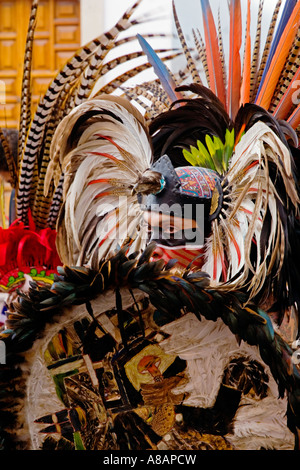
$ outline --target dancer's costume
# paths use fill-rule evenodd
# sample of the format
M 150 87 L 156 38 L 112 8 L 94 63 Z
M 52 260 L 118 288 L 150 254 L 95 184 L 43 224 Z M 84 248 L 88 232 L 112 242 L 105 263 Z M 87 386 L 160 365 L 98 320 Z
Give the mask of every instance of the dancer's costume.
M 30 119 L 30 66 L 37 1 L 33 2 L 26 52 L 20 127 L 20 157 L 17 172 L 17 224 L 33 225 L 38 238 L 45 230 L 55 234 L 60 265 L 50 288 L 36 279 L 9 309 L 7 323 L 0 336 L 6 347 L 6 365 L 1 365 L 1 444 L 3 448 L 120 450 L 149 449 L 299 449 L 300 411 L 300 382 L 297 346 L 298 332 L 287 338 L 281 326 L 297 321 L 299 304 L 299 194 L 297 174 L 300 109 L 295 92 L 299 73 L 300 1 L 289 0 L 277 3 L 262 54 L 260 50 L 263 1 L 259 6 L 253 51 L 250 34 L 250 0 L 247 4 L 243 42 L 241 1 L 229 0 L 230 37 L 228 67 L 225 63 L 221 24 L 217 29 L 208 0 L 202 0 L 204 42 L 199 31 L 194 32 L 195 47 L 188 49 L 174 8 L 175 21 L 187 65 L 186 70 L 172 74 L 143 36 L 138 36 L 141 49 L 137 52 L 109 60 L 109 51 L 136 38 L 132 35 L 118 40 L 118 34 L 140 23 L 132 18 L 142 0 L 131 7 L 114 27 L 79 50 L 58 73 Z M 196 222 L 201 208 L 202 242 L 195 246 L 185 232 L 182 237 L 163 237 L 161 229 L 148 235 L 143 216 L 147 210 L 170 214 L 186 218 L 185 207 L 191 208 L 188 218 Z M 149 62 L 124 72 L 92 93 L 95 83 L 119 64 L 146 53 Z M 152 65 L 159 79 L 129 88 L 125 82 Z M 151 259 L 158 244 L 170 259 L 168 263 Z

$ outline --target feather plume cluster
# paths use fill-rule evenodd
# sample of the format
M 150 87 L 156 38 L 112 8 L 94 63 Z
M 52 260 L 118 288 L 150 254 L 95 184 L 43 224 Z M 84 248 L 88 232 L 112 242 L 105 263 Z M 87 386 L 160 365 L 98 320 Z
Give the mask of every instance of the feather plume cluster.
M 80 105 L 64 118 L 57 129 L 52 142 L 50 160 L 45 179 L 46 192 L 53 179 L 55 188 L 59 185 L 60 174 L 64 174 L 64 181 L 62 198 L 63 202 L 57 229 L 58 233 L 57 244 L 60 255 L 64 263 L 74 265 L 98 265 L 103 258 L 113 254 L 117 248 L 125 243 L 131 243 L 132 251 L 140 251 L 145 245 L 145 230 L 140 220 L 142 214 L 135 191 L 143 192 L 142 184 L 147 191 L 155 190 L 157 177 L 162 177 L 150 171 L 146 172 L 151 166 L 152 148 L 144 118 L 129 102 L 122 98 L 99 96 Z
M 97 92 L 109 94 L 117 90 L 121 90 L 128 80 L 134 77 L 151 66 L 147 61 L 137 68 L 134 59 L 144 55 L 143 51 L 139 51 L 111 58 L 109 53 L 112 49 L 121 50 L 124 43 L 131 43 L 136 39 L 136 35 L 125 35 L 127 30 L 147 20 L 147 16 L 135 19 L 131 18 L 143 0 L 138 0 L 126 10 L 117 23 L 108 31 L 100 35 L 82 47 L 64 64 L 50 84 L 45 94 L 40 100 L 36 111 L 31 118 L 30 93 L 30 76 L 34 30 L 36 23 L 38 0 L 35 0 L 32 4 L 25 54 L 25 62 L 22 95 L 22 113 L 20 127 L 20 135 L 17 202 L 17 216 L 26 224 L 29 208 L 37 228 L 54 227 L 56 222 L 61 204 L 62 193 L 63 175 L 60 175 L 60 184 L 54 187 L 53 183 L 47 184 L 46 196 L 44 190 L 45 176 L 50 159 L 50 148 L 54 133 L 58 125 L 73 109 L 86 101 L 94 93 L 94 88 L 97 83 Z M 170 60 L 180 53 L 164 49 L 158 49 L 157 54 L 162 53 L 162 60 Z M 118 76 L 119 66 L 126 63 L 127 69 Z M 117 76 L 110 80 L 104 79 L 113 70 Z M 124 37 L 118 39 L 119 33 L 124 33 Z M 152 37 L 153 33 L 145 36 Z M 162 33 L 161 38 L 166 37 Z
M 228 68 L 226 62 L 221 18 L 216 26 L 209 0 L 202 0 L 203 27 L 193 31 L 196 49 L 188 45 L 173 2 L 173 12 L 182 54 L 186 59 L 186 70 L 173 73 L 165 63 L 172 55 L 159 57 L 161 53 L 173 51 L 153 50 L 146 37 L 137 36 L 141 50 L 110 60 L 109 51 L 125 43 L 117 35 L 140 23 L 132 17 L 142 0 L 138 0 L 124 14 L 113 28 L 80 49 L 63 67 L 50 85 L 29 127 L 28 86 L 23 87 L 22 138 L 27 137 L 22 149 L 17 197 L 19 217 L 25 222 L 30 208 L 37 228 L 56 227 L 58 232 L 57 245 L 62 261 L 68 264 L 97 266 L 101 259 L 112 254 L 118 247 L 130 243 L 132 252 L 143 250 L 146 243 L 136 192 L 155 192 L 159 183 L 157 174 L 148 172 L 152 161 L 167 153 L 175 167 L 187 165 L 185 156 L 196 144 L 208 158 L 200 159 L 202 165 L 206 167 L 211 156 L 223 180 L 224 201 L 220 217 L 213 222 L 211 235 L 207 241 L 205 268 L 215 283 L 229 289 L 246 286 L 250 298 L 257 295 L 271 296 L 280 285 L 283 309 L 299 301 L 293 287 L 299 278 L 296 257 L 298 222 L 298 199 L 295 172 L 291 154 L 298 145 L 297 124 L 297 107 L 291 103 L 297 73 L 298 33 L 300 22 L 300 2 L 278 2 L 274 10 L 263 51 L 261 33 L 264 10 L 261 0 L 256 18 L 251 17 L 250 1 L 244 19 L 240 0 L 230 0 L 228 9 L 229 29 Z M 133 68 L 106 84 L 93 97 L 93 89 L 99 79 L 124 61 L 145 55 L 147 64 Z M 30 61 L 37 4 L 33 2 L 28 35 L 24 84 L 30 76 Z M 126 88 L 126 81 L 152 65 L 159 79 Z M 243 19 L 248 34 L 253 20 L 258 23 L 254 40 L 247 34 L 242 39 Z M 122 97 L 115 96 L 116 91 L 123 93 Z M 144 112 L 144 117 L 137 109 L 138 105 Z M 126 39 L 133 42 L 134 35 Z
M 220 17 L 217 26 L 208 0 L 202 0 L 203 24 L 193 31 L 195 48 L 188 45 L 179 21 L 174 2 L 173 9 L 181 50 L 152 49 L 147 40 L 155 35 L 138 36 L 142 50 L 125 55 L 121 54 L 115 58 L 110 58 L 110 51 L 137 39 L 134 34 L 120 39 L 118 35 L 141 23 L 145 18 L 132 19 L 142 0 L 136 1 L 110 30 L 91 41 L 78 50 L 59 71 L 42 98 L 33 117 L 31 116 L 30 95 L 30 75 L 38 1 L 34 0 L 32 4 L 26 47 L 22 97 L 18 168 L 17 213 L 23 222 L 27 222 L 28 209 L 30 209 L 37 228 L 55 227 L 62 199 L 63 174 L 57 170 L 56 176 L 61 180 L 55 186 L 47 181 L 47 192 L 44 192 L 45 176 L 50 159 L 50 148 L 54 133 L 61 120 L 75 108 L 92 96 L 96 84 L 101 93 L 110 94 L 120 91 L 130 101 L 144 110 L 146 123 L 161 114 L 165 114 L 176 99 L 180 102 L 172 106 L 184 106 L 186 97 L 195 96 L 193 89 L 176 89 L 192 81 L 195 85 L 207 84 L 223 105 L 231 120 L 235 119 L 240 106 L 249 103 L 258 105 L 269 111 L 278 119 L 287 121 L 296 130 L 299 124 L 300 115 L 299 106 L 293 102 L 298 78 L 297 58 L 299 53 L 298 38 L 300 15 L 299 2 L 278 0 L 271 20 L 264 48 L 262 52 L 261 27 L 264 11 L 263 2 L 260 2 L 257 18 L 252 18 L 249 1 L 246 17 L 242 15 L 240 0 L 230 0 L 229 5 L 230 39 L 228 68 L 226 63 L 224 51 L 225 47 Z M 127 81 L 153 65 L 159 79 L 137 85 L 130 88 L 126 87 Z M 175 58 L 180 54 L 186 58 L 188 68 L 173 73 L 165 63 Z M 101 86 L 99 80 L 113 70 L 117 72 L 118 66 L 126 62 L 129 69 Z M 248 34 L 242 42 L 242 27 L 245 19 L 246 31 L 250 32 L 251 23 L 257 23 L 255 41 Z M 149 61 L 137 66 L 130 67 L 132 60 L 142 55 Z M 244 57 L 241 50 L 244 44 Z M 201 71 L 203 66 L 204 77 Z
M 211 275 L 211 279 L 219 284 L 221 280 L 233 289 L 249 283 L 249 298 L 255 296 L 264 286 L 267 276 L 279 276 L 282 266 L 286 259 L 285 220 L 281 215 L 284 207 L 290 204 L 290 209 L 298 213 L 299 196 L 294 181 L 291 165 L 290 151 L 268 126 L 261 122 L 256 122 L 240 140 L 230 161 L 228 170 L 223 181 L 223 188 L 226 192 L 224 199 L 224 207 L 221 212 L 218 222 L 213 222 L 212 233 L 207 242 L 206 261 L 203 269 Z M 284 201 L 281 197 L 276 188 L 277 182 L 271 178 L 275 167 L 276 177 L 284 186 L 286 192 Z M 248 274 L 252 273 L 250 280 Z

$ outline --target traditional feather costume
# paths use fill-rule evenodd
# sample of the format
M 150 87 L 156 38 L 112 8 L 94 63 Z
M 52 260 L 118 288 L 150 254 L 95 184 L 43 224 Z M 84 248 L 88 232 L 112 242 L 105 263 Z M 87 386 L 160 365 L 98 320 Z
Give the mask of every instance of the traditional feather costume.
M 6 365 L 1 365 L 1 441 L 3 448 L 119 450 L 146 449 L 299 449 L 300 385 L 297 346 L 298 331 L 288 338 L 282 329 L 287 321 L 297 320 L 299 304 L 299 193 L 297 177 L 300 109 L 293 96 L 298 76 L 300 1 L 277 2 L 262 55 L 260 49 L 263 5 L 260 1 L 253 51 L 250 34 L 250 0 L 247 5 L 243 63 L 240 58 L 242 43 L 242 16 L 240 0 L 229 1 L 230 40 L 228 69 L 225 63 L 221 24 L 217 29 L 208 0 L 202 0 L 204 41 L 199 31 L 194 31 L 195 48 L 188 48 L 173 4 L 175 22 L 187 68 L 175 75 L 164 64 L 178 52 L 162 57 L 139 35 L 140 51 L 109 61 L 109 51 L 135 38 L 118 39 L 118 35 L 141 22 L 132 18 L 141 1 L 137 1 L 111 30 L 82 47 L 56 75 L 31 120 L 30 103 L 30 66 L 37 1 L 33 1 L 26 49 L 20 126 L 19 161 L 16 177 L 18 223 L 27 226 L 33 220 L 35 231 L 54 230 L 60 263 L 50 289 L 34 281 L 10 308 L 1 336 L 6 348 Z M 185 268 L 180 261 L 154 261 L 155 244 L 149 244 L 144 219 L 145 209 L 167 201 L 204 207 L 204 235 L 201 270 L 193 257 Z M 129 70 L 93 92 L 97 80 L 122 63 L 145 53 L 149 62 Z M 157 80 L 126 88 L 126 81 L 153 65 Z M 183 261 L 189 250 L 179 253 Z

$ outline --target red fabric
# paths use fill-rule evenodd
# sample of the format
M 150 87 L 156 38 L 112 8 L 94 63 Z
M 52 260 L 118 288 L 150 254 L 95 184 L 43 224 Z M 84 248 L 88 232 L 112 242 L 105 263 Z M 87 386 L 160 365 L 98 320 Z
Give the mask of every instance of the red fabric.
M 28 226 L 17 220 L 7 229 L 0 228 L 0 281 L 10 273 L 8 272 L 18 269 L 21 271 L 24 267 L 38 267 L 47 269 L 55 272 L 57 267 L 62 264 L 57 252 L 55 243 L 56 237 L 56 231 L 49 228 L 40 230 L 36 230 L 33 220 L 30 217 Z

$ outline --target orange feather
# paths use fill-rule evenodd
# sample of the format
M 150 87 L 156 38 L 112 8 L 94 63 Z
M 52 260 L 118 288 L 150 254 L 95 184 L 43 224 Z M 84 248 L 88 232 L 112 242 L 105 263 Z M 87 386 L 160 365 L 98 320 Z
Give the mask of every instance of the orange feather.
M 207 58 L 207 63 L 210 80 L 210 85 L 211 89 L 221 101 L 226 107 L 226 95 L 225 86 L 223 78 L 223 72 L 218 40 L 218 37 L 214 19 L 209 2 L 208 0 L 201 0 L 202 7 L 203 13 L 203 20 L 205 37 Z
M 246 103 L 249 103 L 250 99 L 250 82 L 251 60 L 251 37 L 250 33 L 251 19 L 251 3 L 250 5 L 251 0 L 248 0 L 247 11 L 247 23 L 246 32 L 245 47 L 244 60 L 242 78 L 241 94 L 240 105 L 241 106 Z
M 97 199 L 111 195 L 113 193 L 110 191 L 105 191 L 100 193 L 94 197 L 95 201 Z
M 113 141 L 110 137 L 102 135 L 103 134 L 96 133 L 98 134 L 94 134 L 97 136 L 102 138 L 103 139 L 108 141 L 116 147 L 117 149 L 122 150 L 123 150 L 117 143 Z
M 299 104 L 290 117 L 287 121 L 292 127 L 293 129 L 297 129 L 300 124 L 300 104 Z
M 260 163 L 258 162 L 260 161 L 256 160 L 250 164 L 245 168 L 244 167 L 243 173 L 247 173 L 249 170 L 255 166 L 256 166 Z
M 259 94 L 255 102 L 258 105 L 268 110 L 279 78 L 284 66 L 291 47 L 294 41 L 300 25 L 300 2 L 297 3 L 287 24 L 279 42 L 270 66 L 263 83 Z
M 228 113 L 232 119 L 234 119 L 239 108 L 241 76 L 241 69 L 240 50 L 242 42 L 242 28 L 241 7 L 240 0 L 230 0 L 230 39 L 229 62 L 229 67 L 228 84 L 227 95 Z
M 93 180 L 88 183 L 88 186 L 93 184 L 100 183 L 107 183 L 111 180 L 108 178 L 100 178 L 102 179 Z
M 230 237 L 234 245 L 238 258 L 238 262 L 240 265 L 241 259 L 241 252 L 237 242 L 233 235 L 230 236 L 232 237 Z
M 238 144 L 241 138 L 244 131 L 245 131 L 246 126 L 245 122 L 241 127 L 241 128 L 235 140 L 235 147 Z

